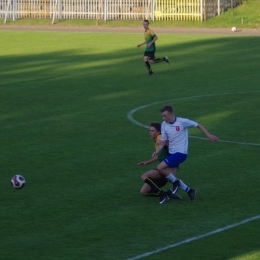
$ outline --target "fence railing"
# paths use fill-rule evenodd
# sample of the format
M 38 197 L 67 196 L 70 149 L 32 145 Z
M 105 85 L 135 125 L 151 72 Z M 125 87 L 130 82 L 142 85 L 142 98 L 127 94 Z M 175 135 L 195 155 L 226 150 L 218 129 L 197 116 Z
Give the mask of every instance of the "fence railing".
M 198 20 L 202 21 L 220 14 L 221 13 L 242 3 L 242 0 L 0 0 L 0 18 L 4 18 L 4 22 L 8 19 L 54 19 L 81 19 L 89 19 L 112 20 L 139 20 L 143 19 L 156 20 Z

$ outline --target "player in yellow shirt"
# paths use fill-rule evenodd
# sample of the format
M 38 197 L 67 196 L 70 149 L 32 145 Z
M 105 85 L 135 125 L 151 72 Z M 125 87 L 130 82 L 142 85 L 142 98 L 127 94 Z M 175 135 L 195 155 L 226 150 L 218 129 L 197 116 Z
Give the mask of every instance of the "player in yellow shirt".
M 149 22 L 148 20 L 144 20 L 143 22 L 143 26 L 145 30 L 144 35 L 145 41 L 142 43 L 137 45 L 138 48 L 144 45 L 146 45 L 146 49 L 145 50 L 143 59 L 146 67 L 148 71 L 148 75 L 152 75 L 154 74 L 151 68 L 150 64 L 158 63 L 161 62 L 165 62 L 169 64 L 170 66 L 170 62 L 167 56 L 160 58 L 155 59 L 155 55 L 156 47 L 155 42 L 158 38 L 154 32 L 154 31 L 149 28 Z
M 182 199 L 178 194 L 173 194 L 172 196 L 172 191 L 170 190 L 167 192 L 162 191 L 161 188 L 167 184 L 167 180 L 162 174 L 161 175 L 157 169 L 152 169 L 142 175 L 141 178 L 144 182 L 144 184 L 140 191 L 140 193 L 144 196 L 153 196 L 163 198 L 167 195 L 167 198 L 165 199 L 161 202 L 161 198 L 160 200 L 160 204 L 162 204 L 166 202 L 169 198 Z M 158 143 L 161 139 L 161 123 L 153 122 L 150 125 L 150 136 L 154 141 L 155 146 L 155 150 L 159 149 L 158 148 Z M 167 145 L 166 147 L 165 145 L 164 147 L 157 156 L 150 159 L 149 160 L 138 163 L 139 166 L 144 166 L 157 161 L 161 162 L 162 161 L 166 158 L 167 158 L 169 154 Z

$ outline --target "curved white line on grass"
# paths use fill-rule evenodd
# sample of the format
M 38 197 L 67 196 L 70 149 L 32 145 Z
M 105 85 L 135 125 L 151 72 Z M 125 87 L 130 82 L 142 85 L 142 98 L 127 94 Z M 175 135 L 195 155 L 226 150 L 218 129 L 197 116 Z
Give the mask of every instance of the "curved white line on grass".
M 216 234 L 232 228 L 242 225 L 255 220 L 260 219 L 260 215 L 258 215 L 244 220 L 240 222 L 226 226 L 201 235 L 186 239 L 180 242 L 178 242 L 174 244 L 168 245 L 168 246 L 156 249 L 156 250 L 144 253 L 145 254 L 138 255 L 132 258 L 128 258 L 127 260 L 134 260 L 143 258 L 169 249 L 172 248 L 194 241 L 204 238 L 208 236 Z
M 146 108 L 155 105 L 167 102 L 174 101 L 184 100 L 198 98 L 211 97 L 215 96 L 228 95 L 242 94 L 255 93 L 260 93 L 260 91 L 254 91 L 250 92 L 246 92 L 226 93 L 216 94 L 202 95 L 194 96 L 181 98 L 171 99 L 163 101 L 156 102 L 141 106 L 134 109 L 128 112 L 127 117 L 131 122 L 141 127 L 149 129 L 150 127 L 139 122 L 133 118 L 133 114 L 138 111 L 144 108 Z M 243 145 L 260 146 L 260 144 L 256 143 L 239 142 L 223 140 L 219 140 L 219 142 L 236 144 Z M 190 135 L 189 137 L 203 140 L 209 140 L 206 138 L 204 138 Z

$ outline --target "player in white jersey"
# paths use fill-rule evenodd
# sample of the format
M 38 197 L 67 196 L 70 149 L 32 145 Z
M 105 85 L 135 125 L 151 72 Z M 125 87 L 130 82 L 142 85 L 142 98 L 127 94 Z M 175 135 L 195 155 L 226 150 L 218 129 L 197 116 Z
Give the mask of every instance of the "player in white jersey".
M 163 161 L 157 166 L 157 170 L 167 178 L 167 180 L 173 184 L 173 193 L 176 193 L 179 187 L 183 190 L 187 192 L 189 196 L 191 201 L 194 201 L 196 192 L 195 190 L 190 188 L 179 179 L 175 177 L 179 165 L 185 161 L 187 157 L 188 149 L 188 128 L 192 127 L 200 129 L 208 138 L 211 141 L 217 141 L 218 137 L 211 134 L 200 124 L 194 121 L 184 118 L 177 118 L 174 114 L 173 110 L 171 106 L 166 106 L 161 109 L 161 113 L 164 121 L 161 126 L 161 142 L 157 149 L 152 156 L 156 156 L 164 146 L 166 141 L 168 142 L 170 155 Z M 161 199 L 160 204 L 161 204 L 168 200 L 167 194 L 165 197 Z

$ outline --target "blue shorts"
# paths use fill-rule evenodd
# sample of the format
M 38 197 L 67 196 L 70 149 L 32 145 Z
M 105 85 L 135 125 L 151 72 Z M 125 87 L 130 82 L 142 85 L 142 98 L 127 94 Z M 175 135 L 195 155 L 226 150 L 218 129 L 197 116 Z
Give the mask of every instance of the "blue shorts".
M 169 168 L 173 168 L 177 167 L 178 169 L 179 165 L 179 164 L 183 163 L 186 159 L 187 158 L 187 154 L 179 153 L 178 152 L 173 154 L 172 154 L 167 157 L 164 161 L 167 165 Z

